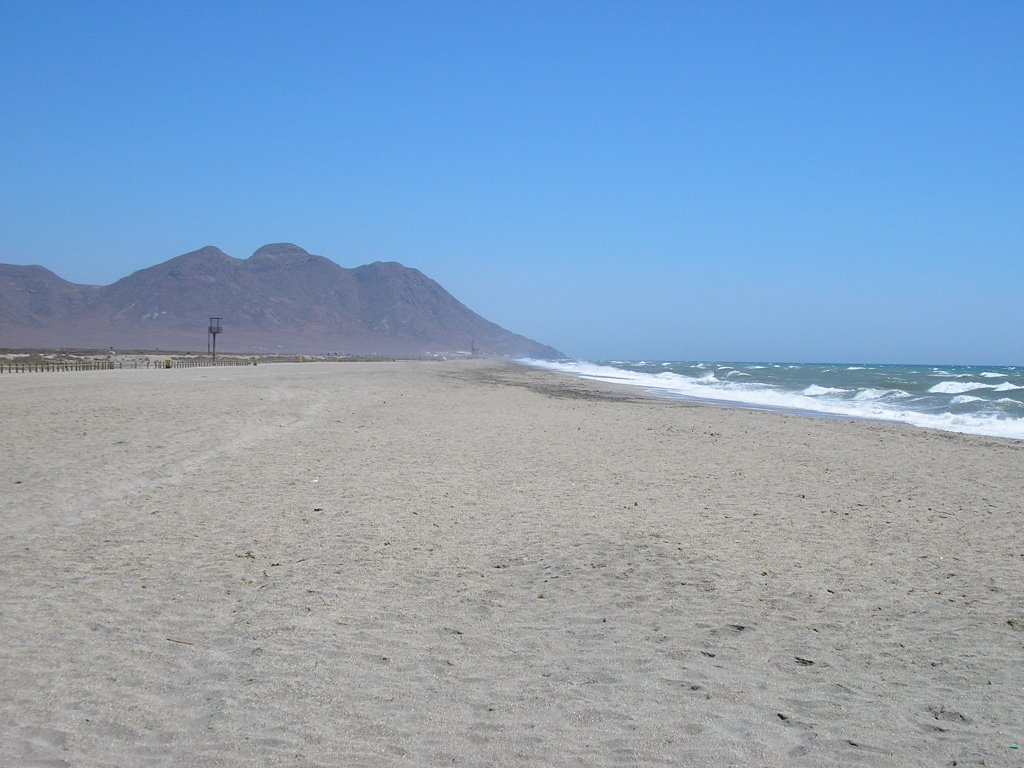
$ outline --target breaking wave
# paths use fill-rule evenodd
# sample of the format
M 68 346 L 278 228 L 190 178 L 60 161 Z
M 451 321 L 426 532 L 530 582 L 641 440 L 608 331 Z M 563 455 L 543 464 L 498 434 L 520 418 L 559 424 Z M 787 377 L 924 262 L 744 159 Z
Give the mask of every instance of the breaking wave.
M 526 364 L 602 382 L 639 387 L 655 395 L 751 408 L 840 417 L 893 421 L 939 430 L 1024 439 L 1024 401 L 1008 397 L 997 398 L 995 394 L 1024 389 L 1024 380 L 999 371 L 965 371 L 956 368 L 930 369 L 894 366 L 832 366 L 761 364 L 728 364 L 657 362 L 604 364 L 586 361 L 552 361 L 522 360 Z M 941 373 L 944 380 L 932 385 L 927 379 Z M 1006 379 L 998 384 L 987 383 L 981 379 Z

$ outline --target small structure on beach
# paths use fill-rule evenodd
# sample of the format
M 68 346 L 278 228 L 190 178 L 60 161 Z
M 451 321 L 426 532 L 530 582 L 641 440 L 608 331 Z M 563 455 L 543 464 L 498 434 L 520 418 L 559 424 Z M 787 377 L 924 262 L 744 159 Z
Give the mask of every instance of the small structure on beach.
M 222 332 L 221 322 L 222 318 L 220 317 L 209 317 L 208 334 L 208 353 L 212 351 L 212 355 L 214 360 L 216 359 L 216 335 Z

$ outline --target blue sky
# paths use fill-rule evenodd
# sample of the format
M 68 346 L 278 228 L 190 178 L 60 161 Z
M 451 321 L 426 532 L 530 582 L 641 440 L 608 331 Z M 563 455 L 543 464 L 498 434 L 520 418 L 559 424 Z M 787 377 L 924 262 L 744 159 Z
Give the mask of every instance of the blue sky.
M 80 2 L 0 0 L 0 262 L 44 265 L 71 281 L 102 284 L 208 244 L 244 259 L 264 243 L 289 241 L 348 266 L 391 259 L 421 270 L 486 318 L 580 358 L 1024 363 L 1024 2 L 877 2 Z

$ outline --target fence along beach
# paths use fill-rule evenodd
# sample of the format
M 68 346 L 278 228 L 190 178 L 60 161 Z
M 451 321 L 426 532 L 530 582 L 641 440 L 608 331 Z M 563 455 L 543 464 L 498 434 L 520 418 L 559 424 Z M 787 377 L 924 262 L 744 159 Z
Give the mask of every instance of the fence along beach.
M 0 405 L 7 438 L 0 448 L 0 617 L 0 765 L 726 765 L 1018 765 L 1024 668 L 1024 617 L 1019 592 L 1024 563 L 1020 513 L 1022 442 L 865 421 L 840 421 L 658 400 L 641 392 L 510 364 L 466 361 L 283 365 L 112 371 L 105 375 L 1 376 Z

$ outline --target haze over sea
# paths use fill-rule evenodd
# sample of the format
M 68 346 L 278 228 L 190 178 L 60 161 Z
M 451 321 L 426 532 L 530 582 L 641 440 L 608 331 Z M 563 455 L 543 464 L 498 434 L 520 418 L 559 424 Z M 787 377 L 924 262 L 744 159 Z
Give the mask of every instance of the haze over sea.
M 843 417 L 891 421 L 941 430 L 1019 439 L 1024 439 L 1024 371 L 1021 367 L 839 364 L 745 363 L 657 361 L 548 361 L 528 360 L 530 365 L 573 374 L 588 379 L 638 387 L 652 394 L 673 398 L 832 417 Z

